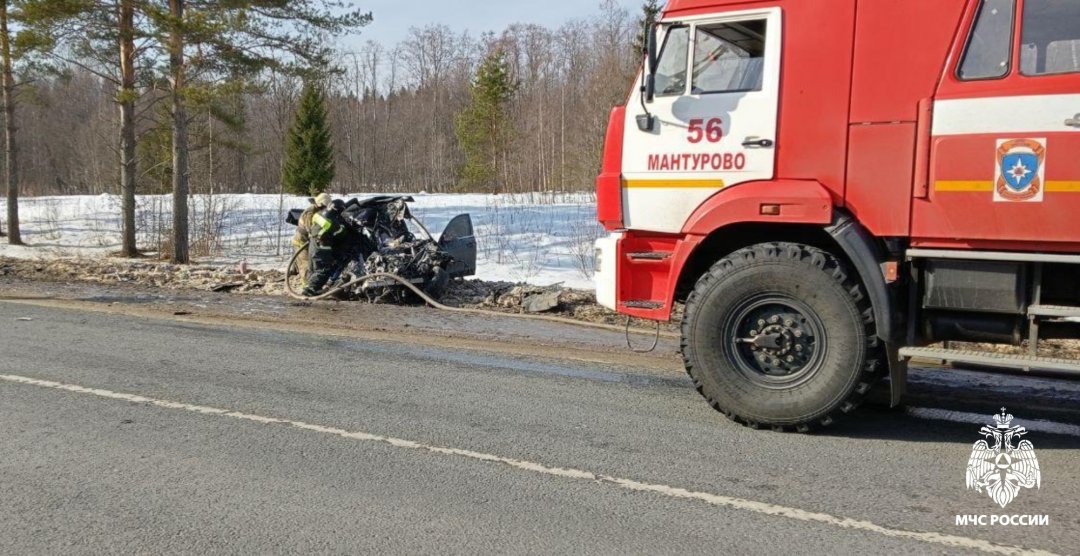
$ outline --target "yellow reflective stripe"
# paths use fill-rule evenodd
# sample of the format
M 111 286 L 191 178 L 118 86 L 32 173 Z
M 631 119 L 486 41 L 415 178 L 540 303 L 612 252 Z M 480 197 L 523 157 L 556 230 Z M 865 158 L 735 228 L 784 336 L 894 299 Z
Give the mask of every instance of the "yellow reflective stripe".
M 1080 192 L 1080 181 L 1047 181 L 1047 192 Z
M 994 185 L 992 181 L 953 180 L 955 181 L 936 181 L 934 187 L 936 191 L 943 192 L 979 192 L 981 191 L 990 192 L 994 190 Z
M 320 237 L 332 228 L 332 223 L 328 220 L 319 214 L 315 214 L 313 217 L 313 221 L 315 225 L 319 226 L 320 229 L 318 233 Z
M 721 189 L 725 187 L 724 181 L 717 179 L 632 179 L 623 181 L 624 187 L 629 188 L 710 188 Z

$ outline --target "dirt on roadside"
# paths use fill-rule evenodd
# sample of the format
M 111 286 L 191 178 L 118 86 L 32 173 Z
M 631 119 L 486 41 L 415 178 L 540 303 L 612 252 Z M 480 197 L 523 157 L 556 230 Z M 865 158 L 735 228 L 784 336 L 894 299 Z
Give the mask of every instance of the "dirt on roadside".
M 149 260 L 131 261 L 116 259 L 65 258 L 29 260 L 0 257 L 0 277 L 7 276 L 31 281 L 112 284 L 129 284 L 171 291 L 204 291 L 240 295 L 285 296 L 284 272 L 277 270 L 253 270 L 221 265 L 193 265 L 183 266 Z M 550 294 L 557 298 L 557 305 L 544 313 L 585 322 L 624 325 L 627 318 L 598 305 L 594 292 L 554 286 L 543 287 L 505 282 L 472 279 L 453 283 L 441 301 L 449 306 L 481 309 L 511 314 L 526 313 L 531 297 Z M 1080 341 L 1064 340 L 1050 340 L 1041 345 L 1040 355 L 1080 360 Z M 1022 355 L 1027 354 L 1026 346 L 1012 346 L 953 342 L 954 348 Z M 680 322 L 683 308 L 679 304 L 670 323 L 663 326 L 665 331 L 677 331 L 676 323 Z M 651 328 L 653 323 L 634 321 L 631 325 L 640 328 Z
M 64 258 L 29 260 L 0 257 L 0 275 L 26 280 L 50 282 L 76 282 L 106 284 L 130 284 L 172 291 L 204 291 L 242 295 L 285 296 L 285 273 L 279 270 L 256 270 L 224 265 L 175 265 L 160 261 L 80 258 Z M 593 292 L 562 287 L 558 285 L 544 287 L 504 282 L 471 279 L 453 282 L 441 301 L 449 306 L 489 310 L 511 314 L 527 313 L 535 296 L 555 298 L 554 306 L 543 313 L 587 322 L 620 325 L 626 323 L 626 317 L 598 305 Z M 631 323 L 637 327 L 651 328 L 652 324 L 643 321 Z M 682 310 L 680 306 L 671 322 L 680 322 Z M 666 330 L 674 330 L 674 325 L 665 325 Z

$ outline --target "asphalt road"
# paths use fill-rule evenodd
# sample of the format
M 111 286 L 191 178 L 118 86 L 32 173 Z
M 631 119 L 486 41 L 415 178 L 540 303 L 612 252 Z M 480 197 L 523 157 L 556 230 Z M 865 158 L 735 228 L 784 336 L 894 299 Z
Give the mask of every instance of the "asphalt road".
M 732 424 L 705 405 L 683 377 L 664 369 L 566 359 L 556 347 L 541 355 L 439 345 L 293 333 L 0 302 L 0 553 L 276 553 L 319 552 L 840 554 L 855 553 L 1017 553 L 1033 550 L 1075 554 L 1080 548 L 1080 430 L 1075 424 L 1033 423 L 1031 434 L 1043 474 L 1041 489 L 1025 490 L 1003 511 L 985 495 L 965 489 L 964 471 L 979 425 L 944 419 L 951 392 L 963 393 L 987 419 L 1017 389 L 1016 382 L 922 380 L 923 399 L 946 400 L 930 411 L 869 410 L 823 434 L 801 435 L 753 431 Z M 1039 526 L 956 526 L 956 514 L 1047 515 L 1050 524 Z M 1035 408 L 1017 418 L 1062 420 L 1060 383 L 1047 381 L 1023 393 L 1029 407 L 1038 408 L 1040 395 L 1059 410 L 1042 414 Z

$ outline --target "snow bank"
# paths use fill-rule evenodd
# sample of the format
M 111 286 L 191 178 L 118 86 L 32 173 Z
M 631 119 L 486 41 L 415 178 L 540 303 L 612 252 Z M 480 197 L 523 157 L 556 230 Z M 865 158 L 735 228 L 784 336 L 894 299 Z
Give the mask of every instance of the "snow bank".
M 436 237 L 454 215 L 471 213 L 478 241 L 478 278 L 544 285 L 562 283 L 568 287 L 592 289 L 593 241 L 602 233 L 595 219 L 595 200 L 591 194 L 458 195 L 420 194 L 412 206 L 414 213 Z M 199 244 L 207 256 L 197 257 L 201 263 L 233 263 L 246 259 L 253 267 L 274 268 L 282 266 L 288 256 L 293 228 L 283 223 L 286 210 L 306 206 L 306 198 L 243 194 L 239 195 L 193 196 L 190 203 L 193 244 Z M 0 244 L 0 256 L 23 258 L 100 257 L 119 250 L 121 202 L 118 196 L 105 195 L 25 198 L 20 200 L 20 216 L 26 248 Z M 136 223 L 140 248 L 155 252 L 167 241 L 172 202 L 168 196 L 140 196 L 137 201 Z M 0 200 L 0 216 L 6 211 L 5 201 Z

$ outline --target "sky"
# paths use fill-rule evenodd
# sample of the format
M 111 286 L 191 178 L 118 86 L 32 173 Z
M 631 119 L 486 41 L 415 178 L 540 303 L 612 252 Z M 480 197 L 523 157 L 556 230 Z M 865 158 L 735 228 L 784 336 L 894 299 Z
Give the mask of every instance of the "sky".
M 513 23 L 534 23 L 554 28 L 569 20 L 599 14 L 600 0 L 355 0 L 355 4 L 361 9 L 373 12 L 374 22 L 361 30 L 359 36 L 352 36 L 342 40 L 347 46 L 358 47 L 368 40 L 374 40 L 388 46 L 396 44 L 406 37 L 409 27 L 423 27 L 429 24 L 444 24 L 458 32 L 468 30 L 474 37 L 485 31 L 498 31 Z M 616 0 L 619 5 L 635 13 L 639 10 L 642 0 Z

